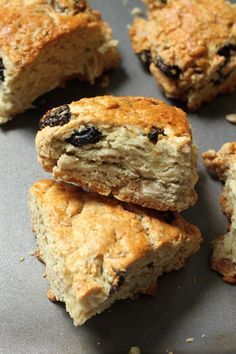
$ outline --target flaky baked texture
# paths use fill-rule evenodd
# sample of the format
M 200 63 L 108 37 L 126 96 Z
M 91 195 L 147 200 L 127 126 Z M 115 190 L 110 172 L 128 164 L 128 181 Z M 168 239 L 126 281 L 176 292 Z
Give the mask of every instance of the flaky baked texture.
M 140 293 L 152 294 L 156 286 L 156 280 L 162 273 L 181 268 L 186 262 L 187 258 L 198 250 L 201 240 L 201 236 L 198 228 L 186 222 L 179 214 L 170 212 L 157 212 L 123 204 L 112 199 L 89 194 L 74 186 L 49 180 L 42 180 L 35 183 L 30 190 L 29 200 L 33 229 L 36 234 L 40 257 L 46 263 L 46 275 L 51 287 L 48 295 L 51 300 L 57 300 L 65 302 L 66 308 L 73 320 L 75 325 L 82 325 L 86 320 L 110 306 L 115 300 L 128 298 Z
M 194 110 L 200 107 L 203 103 L 211 100 L 217 95 L 233 91 L 236 86 L 236 5 L 224 0 L 168 0 L 164 1 L 158 0 L 146 0 L 148 11 L 147 15 L 148 19 L 136 18 L 130 29 L 130 35 L 134 51 L 148 67 L 167 97 L 180 99 L 186 102 L 189 108 Z
M 12 0 L 8 1 L 0 0 L 0 124 L 4 123 L 9 120 L 15 115 L 24 111 L 31 106 L 33 101 L 42 94 L 62 84 L 71 77 L 78 77 L 91 83 L 105 71 L 117 66 L 119 62 L 119 56 L 117 48 L 117 41 L 113 40 L 110 27 L 102 21 L 99 12 L 95 11 L 83 0 Z
M 224 190 L 221 199 L 221 203 L 223 211 L 227 216 L 230 223 L 229 232 L 225 235 L 216 238 L 213 242 L 212 267 L 214 269 L 222 274 L 225 281 L 231 283 L 236 283 L 236 142 L 225 143 L 218 152 L 210 150 L 202 155 L 206 166 L 215 172 L 218 176 L 225 184 Z
M 196 197 L 194 186 L 197 180 L 196 165 L 196 148 L 192 144 L 191 130 L 185 113 L 179 109 L 171 107 L 156 99 L 137 97 L 121 97 L 103 96 L 86 99 L 56 108 L 48 112 L 42 119 L 40 125 L 42 130 L 38 132 L 36 139 L 36 145 L 40 163 L 46 171 L 51 172 L 56 179 L 72 183 L 103 195 L 111 195 L 120 200 L 159 210 L 174 210 L 179 211 L 187 208 L 195 203 Z

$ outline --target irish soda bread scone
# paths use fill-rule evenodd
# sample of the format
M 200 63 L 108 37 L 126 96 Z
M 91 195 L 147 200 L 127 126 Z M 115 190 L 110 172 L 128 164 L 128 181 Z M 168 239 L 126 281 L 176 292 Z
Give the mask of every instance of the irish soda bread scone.
M 159 213 L 129 206 L 117 201 L 87 193 L 74 186 L 49 180 L 43 180 L 35 183 L 31 189 L 29 199 L 33 229 L 37 237 L 37 244 L 41 260 L 45 261 L 47 278 L 50 284 L 49 299 L 65 302 L 66 308 L 73 320 L 75 325 L 81 325 L 88 319 L 108 307 L 116 300 L 134 296 L 139 293 L 153 293 L 156 286 L 156 280 L 162 273 L 181 268 L 185 263 L 188 257 L 198 250 L 201 240 L 201 236 L 198 228 L 184 221 L 182 217 L 176 213 L 166 212 Z
M 198 109 L 203 102 L 209 101 L 219 94 L 230 92 L 236 87 L 236 5 L 224 0 L 155 0 L 147 0 L 148 12 L 148 20 L 137 18 L 130 30 L 130 34 L 133 48 L 143 62 L 149 66 L 151 72 L 165 93 L 167 97 L 186 101 L 189 109 Z
M 117 199 L 160 210 L 183 210 L 194 204 L 196 200 L 194 186 L 197 180 L 196 165 L 196 149 L 192 144 L 191 130 L 185 113 L 179 109 L 167 105 L 158 100 L 140 97 L 121 97 L 103 96 L 86 99 L 56 108 L 48 112 L 42 119 L 40 125 L 42 130 L 38 132 L 36 139 L 36 145 L 40 163 L 46 171 L 51 172 L 56 179 L 72 183 L 103 195 L 112 195 Z
M 92 83 L 105 71 L 118 65 L 119 59 L 117 48 L 117 41 L 112 40 L 111 30 L 107 23 L 102 21 L 98 12 L 91 9 L 84 0 L 12 0 L 8 1 L 0 0 L 0 124 L 4 123 L 12 118 L 16 114 L 25 111 L 37 97 L 61 84 L 72 77 L 79 77 Z
M 221 203 L 223 211 L 227 216 L 230 222 L 229 232 L 225 235 L 218 237 L 213 243 L 212 267 L 223 275 L 225 281 L 231 283 L 236 283 L 236 142 L 225 143 L 222 148 L 217 152 L 210 150 L 203 154 L 204 161 L 207 167 L 213 170 L 225 184 L 224 191 L 221 198 Z
M 104 195 L 111 195 L 121 200 L 160 210 L 183 210 L 194 204 L 196 200 L 194 186 L 197 180 L 196 165 L 196 149 L 192 144 L 191 130 L 185 113 L 177 108 L 171 107 L 158 100 L 140 97 L 121 97 L 104 96 L 86 99 L 56 108 L 48 112 L 42 119 L 40 125 L 42 130 L 37 133 L 36 144 L 40 163 L 46 171 L 51 172 L 56 179 L 70 182 Z

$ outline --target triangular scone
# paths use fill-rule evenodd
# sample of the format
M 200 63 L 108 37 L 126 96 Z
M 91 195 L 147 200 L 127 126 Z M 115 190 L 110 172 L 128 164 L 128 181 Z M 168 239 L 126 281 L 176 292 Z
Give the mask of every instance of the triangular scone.
M 217 152 L 210 150 L 203 154 L 203 158 L 206 166 L 215 172 L 218 176 L 225 184 L 224 190 L 221 199 L 221 203 L 223 211 L 227 216 L 230 222 L 230 228 L 228 233 L 215 239 L 213 242 L 212 268 L 216 270 L 222 274 L 225 281 L 231 283 L 236 283 L 236 142 L 225 143 L 222 148 Z
M 92 10 L 85 0 L 33 0 L 29 1 L 21 0 L 12 0 L 8 1 L 0 1 L 0 105 L 0 125 L 9 120 L 15 115 L 22 112 L 31 107 L 33 101 L 41 95 L 53 89 L 73 77 L 78 77 L 91 83 L 105 71 L 117 66 L 119 62 L 119 55 L 117 49 L 117 41 L 112 40 L 111 30 L 107 23 L 102 21 L 99 12 Z
M 56 179 L 75 184 L 103 195 L 111 195 L 120 200 L 159 210 L 169 210 L 180 211 L 187 208 L 195 203 L 197 198 L 194 187 L 198 178 L 196 170 L 196 161 L 197 155 L 196 148 L 193 144 L 190 126 L 184 112 L 177 108 L 169 106 L 159 100 L 141 97 L 124 97 L 102 96 L 82 100 L 56 108 L 48 112 L 42 119 L 40 125 L 42 130 L 38 132 L 36 139 L 36 145 L 40 163 L 45 170 L 52 173 Z
M 40 257 L 45 262 L 47 278 L 51 287 L 48 298 L 65 302 L 66 308 L 73 320 L 75 325 L 82 325 L 86 320 L 110 306 L 115 300 L 128 298 L 140 293 L 152 294 L 155 290 L 157 278 L 164 272 L 168 272 L 174 269 L 178 269 L 184 266 L 188 257 L 197 251 L 201 242 L 201 236 L 198 228 L 188 223 L 178 213 L 166 212 L 160 213 L 131 206 L 106 198 L 89 194 L 74 186 L 49 180 L 43 180 L 35 183 L 31 188 L 29 199 L 33 230 L 36 234 Z

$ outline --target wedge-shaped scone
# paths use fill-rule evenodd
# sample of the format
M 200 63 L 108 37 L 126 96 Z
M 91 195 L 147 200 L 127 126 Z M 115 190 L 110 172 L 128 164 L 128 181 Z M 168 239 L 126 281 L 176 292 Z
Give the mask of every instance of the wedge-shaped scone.
M 140 293 L 153 293 L 156 286 L 156 280 L 162 273 L 181 268 L 185 263 L 188 257 L 198 250 L 201 240 L 201 236 L 198 228 L 188 223 L 178 213 L 166 212 L 157 212 L 127 205 L 117 201 L 87 193 L 74 186 L 49 180 L 43 180 L 35 183 L 31 189 L 29 200 L 33 229 L 37 237 L 38 253 L 46 265 L 46 272 L 51 288 L 49 295 L 50 299 L 65 302 L 66 308 L 73 320 L 75 325 L 82 325 L 86 320 L 110 306 L 115 300 L 128 298 Z
M 119 61 L 119 55 L 117 49 L 117 41 L 112 40 L 111 30 L 107 23 L 102 21 L 98 12 L 91 9 L 84 0 L 37 0 L 33 1 L 15 0 L 6 1 L 0 0 L 0 124 L 4 123 L 12 118 L 16 114 L 22 112 L 31 106 L 32 102 L 39 96 L 63 83 L 71 77 L 78 77 L 91 83 L 105 71 L 118 65 Z
M 179 109 L 168 106 L 159 100 L 140 97 L 122 97 L 102 96 L 78 101 L 49 111 L 42 119 L 40 125 L 42 130 L 37 134 L 36 143 L 40 163 L 46 171 L 52 172 L 56 179 L 73 183 L 104 195 L 112 195 L 117 199 L 160 210 L 183 210 L 194 204 L 196 200 L 194 186 L 197 180 L 196 165 L 196 149 L 192 144 L 191 130 L 185 113 Z
M 194 110 L 200 107 L 203 103 L 211 100 L 217 95 L 233 91 L 236 86 L 236 5 L 224 0 L 147 0 L 148 11 L 147 20 L 140 18 L 135 19 L 134 23 L 130 30 L 130 35 L 134 51 L 148 67 L 167 97 L 180 99 L 186 102 L 189 108 Z
M 203 154 L 204 161 L 207 167 L 214 171 L 225 184 L 224 191 L 221 198 L 221 203 L 223 211 L 227 216 L 230 222 L 229 232 L 226 234 L 217 238 L 213 242 L 212 268 L 222 274 L 225 281 L 231 283 L 236 283 L 236 142 L 225 143 L 218 153 L 211 149 Z

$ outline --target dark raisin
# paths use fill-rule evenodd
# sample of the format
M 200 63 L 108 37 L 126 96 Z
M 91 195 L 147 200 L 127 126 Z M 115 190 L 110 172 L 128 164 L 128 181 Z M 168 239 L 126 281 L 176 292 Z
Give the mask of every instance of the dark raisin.
M 165 64 L 162 58 L 158 57 L 155 62 L 156 67 L 164 74 L 169 78 L 174 80 L 178 80 L 179 77 L 181 73 L 181 69 L 178 66 L 174 65 L 173 66 Z
M 116 274 L 116 276 L 110 290 L 110 294 L 114 294 L 115 292 L 119 290 L 120 287 L 124 284 L 125 280 L 125 276 L 126 272 L 124 271 L 115 270 Z
M 5 66 L 4 66 L 2 58 L 0 58 L 0 81 L 4 81 L 5 78 L 4 75 Z
M 228 43 L 230 44 L 227 44 L 220 48 L 217 53 L 219 55 L 225 57 L 225 61 L 224 65 L 225 65 L 229 62 L 231 54 L 232 51 L 236 51 L 236 45 L 232 44 Z
M 47 126 L 53 127 L 57 126 L 61 126 L 69 122 L 71 118 L 71 115 L 70 110 L 68 105 L 63 105 L 59 107 L 54 109 L 53 109 L 47 113 L 46 114 L 42 119 L 39 124 L 39 128 L 42 129 Z
M 68 0 L 68 6 L 62 5 L 60 0 L 49 0 L 49 4 L 53 7 L 56 12 L 63 13 L 70 15 L 74 15 L 85 11 L 87 7 L 86 1 L 82 0 Z
M 151 131 L 148 135 L 149 140 L 154 144 L 156 144 L 158 140 L 158 137 L 161 133 L 161 135 L 165 135 L 164 133 L 164 129 L 160 128 L 157 128 L 153 127 Z
M 84 145 L 90 144 L 94 144 L 98 142 L 101 138 L 102 137 L 102 133 L 95 127 L 92 126 L 84 129 L 80 131 L 75 131 L 66 141 L 76 147 L 80 147 Z
M 151 269 L 149 270 L 153 269 L 154 265 L 153 262 L 149 262 L 151 263 L 147 264 L 147 268 Z
M 159 0 L 162 2 L 160 3 L 167 4 L 167 0 Z
M 151 64 L 152 60 L 151 51 L 149 50 L 144 50 L 141 52 L 137 53 L 137 55 L 141 62 L 148 66 Z
M 161 214 L 165 222 L 170 223 L 174 221 L 175 219 L 175 214 L 173 212 L 169 211 L 164 211 L 166 212 L 162 212 L 162 214 Z

